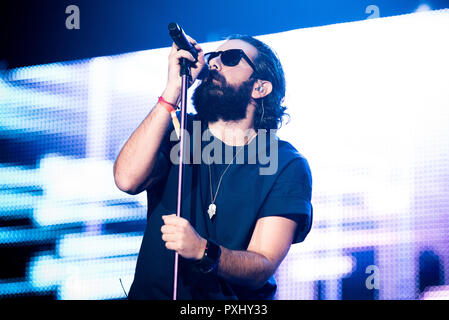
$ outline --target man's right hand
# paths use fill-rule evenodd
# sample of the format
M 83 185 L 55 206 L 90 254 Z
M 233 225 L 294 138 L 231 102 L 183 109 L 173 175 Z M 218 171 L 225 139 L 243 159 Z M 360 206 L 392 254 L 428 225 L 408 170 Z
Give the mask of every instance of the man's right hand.
M 185 50 L 179 50 L 179 47 L 174 43 L 173 43 L 169 58 L 168 79 L 166 88 L 162 96 L 171 103 L 176 103 L 180 95 L 182 82 L 180 74 L 180 59 L 185 58 L 193 63 L 195 60 L 191 53 Z M 205 64 L 204 53 L 201 48 L 193 38 L 187 36 L 187 38 L 190 42 L 196 48 L 198 52 L 198 60 L 191 68 L 192 83 L 195 81 Z

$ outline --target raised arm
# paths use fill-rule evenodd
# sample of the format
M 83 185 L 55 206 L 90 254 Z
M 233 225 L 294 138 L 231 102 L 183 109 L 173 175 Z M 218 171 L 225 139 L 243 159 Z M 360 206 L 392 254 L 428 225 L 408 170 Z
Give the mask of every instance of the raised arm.
M 130 194 L 136 194 L 146 189 L 152 180 L 150 176 L 155 166 L 157 160 L 159 148 L 165 133 L 171 120 L 169 112 L 159 102 L 133 133 L 122 148 L 114 164 L 113 170 L 115 182 L 118 188 L 123 191 Z M 194 59 L 190 53 L 179 49 L 174 43 L 169 56 L 169 67 L 167 84 L 162 96 L 169 103 L 176 104 L 179 98 L 181 89 L 181 82 L 179 61 L 182 57 L 194 62 Z M 192 38 L 188 37 L 191 43 L 195 45 L 199 53 L 198 61 L 196 67 L 192 68 L 192 76 L 195 80 L 204 64 L 204 55 L 201 49 Z

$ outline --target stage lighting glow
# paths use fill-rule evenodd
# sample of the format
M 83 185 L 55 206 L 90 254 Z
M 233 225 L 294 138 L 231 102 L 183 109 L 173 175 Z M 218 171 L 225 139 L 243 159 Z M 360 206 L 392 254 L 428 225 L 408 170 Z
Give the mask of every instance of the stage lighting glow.
M 449 286 L 445 285 L 447 286 L 442 286 L 432 287 L 428 288 L 421 296 L 421 300 L 449 300 Z
M 328 258 L 307 258 L 294 261 L 289 266 L 289 272 L 286 276 L 293 281 L 302 282 L 324 280 L 339 279 L 348 275 L 353 271 L 356 263 L 355 259 L 352 257 L 330 257 Z
M 75 258 L 82 259 L 108 257 L 124 255 L 136 255 L 136 248 L 140 247 L 142 236 L 141 234 L 131 235 L 133 234 L 119 235 L 106 235 L 88 236 L 77 234 L 71 234 L 63 237 L 58 244 L 58 251 L 60 256 L 64 258 Z

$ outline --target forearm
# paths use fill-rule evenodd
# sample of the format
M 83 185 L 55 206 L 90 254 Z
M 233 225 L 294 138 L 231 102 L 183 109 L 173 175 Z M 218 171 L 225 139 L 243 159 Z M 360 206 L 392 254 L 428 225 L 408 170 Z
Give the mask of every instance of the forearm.
M 116 184 L 121 190 L 132 194 L 137 193 L 140 188 L 150 174 L 157 160 L 157 155 L 160 145 L 171 119 L 170 115 L 164 107 L 158 103 L 133 133 L 123 147 L 116 160 L 114 166 L 114 177 Z M 171 99 L 176 102 L 175 94 L 164 92 L 163 97 L 169 96 L 165 100 Z
M 231 250 L 217 244 L 200 236 L 187 219 L 172 214 L 162 216 L 164 223 L 161 228 L 162 236 L 166 248 L 175 251 L 186 259 L 192 259 L 200 272 L 210 272 L 215 268 L 217 276 L 231 283 L 256 289 L 264 285 L 273 274 L 287 253 L 291 243 L 296 223 L 287 219 L 276 217 L 259 218 L 247 251 Z M 285 237 L 277 238 L 271 234 L 260 234 L 260 229 L 266 230 L 265 225 L 275 225 L 274 234 L 285 232 Z M 257 239 L 266 239 L 270 237 L 276 245 L 270 241 L 263 243 Z M 218 267 L 216 264 L 218 258 Z M 263 254 L 257 252 L 265 252 Z
M 220 261 L 218 266 L 217 275 L 221 278 L 230 282 L 231 283 L 244 286 L 248 286 L 254 289 L 261 287 L 271 276 L 274 272 L 275 268 L 271 262 L 263 255 L 255 252 L 247 251 L 230 250 L 221 246 L 221 254 Z

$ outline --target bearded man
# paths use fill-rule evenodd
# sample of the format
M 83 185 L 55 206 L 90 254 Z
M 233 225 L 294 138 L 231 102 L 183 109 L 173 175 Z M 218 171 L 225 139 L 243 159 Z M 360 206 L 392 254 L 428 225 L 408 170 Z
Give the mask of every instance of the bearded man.
M 114 178 L 119 189 L 132 195 L 146 191 L 148 200 L 147 224 L 138 258 L 134 280 L 129 293 L 128 299 L 171 299 L 173 290 L 174 262 L 175 251 L 179 254 L 179 276 L 177 285 L 178 299 L 273 299 L 276 292 L 275 272 L 293 243 L 301 243 L 310 231 L 313 211 L 311 202 L 312 180 L 308 161 L 289 143 L 276 136 L 286 110 L 282 105 L 285 94 L 285 80 L 281 63 L 269 46 L 251 36 L 232 36 L 214 52 L 205 54 L 195 40 L 187 37 L 199 52 L 197 61 L 188 51 L 180 50 L 174 43 L 169 58 L 169 68 L 167 84 L 157 104 L 130 137 L 122 149 L 114 165 Z M 207 68 L 208 74 L 194 91 L 193 102 L 197 113 L 186 116 L 187 149 L 198 161 L 187 160 L 185 165 L 181 217 L 175 215 L 176 209 L 179 165 L 175 159 L 176 135 L 172 134 L 175 128 L 171 120 L 181 93 L 180 62 L 181 57 L 192 62 L 192 80 L 196 80 L 201 71 Z M 202 149 L 199 159 L 194 153 Z

